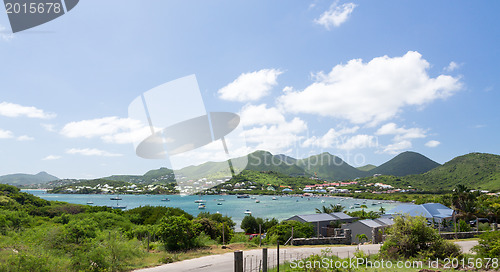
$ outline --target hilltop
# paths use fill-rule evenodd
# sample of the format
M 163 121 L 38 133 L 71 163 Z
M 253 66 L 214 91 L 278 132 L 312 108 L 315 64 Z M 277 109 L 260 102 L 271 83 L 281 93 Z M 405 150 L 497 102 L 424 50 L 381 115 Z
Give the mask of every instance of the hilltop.
M 377 174 L 399 176 L 403 176 L 415 174 L 421 174 L 440 166 L 440 164 L 432 160 L 421 154 L 415 152 L 407 151 L 402 153 L 401 153 L 385 163 L 369 171 L 371 175 Z
M 0 183 L 4 184 L 8 184 L 17 186 L 21 186 L 37 184 L 44 184 L 52 181 L 59 180 L 59 178 L 49 174 L 45 172 L 38 172 L 40 173 L 34 175 L 30 174 L 21 174 L 23 173 L 4 175 L 5 176 L 0 176 Z

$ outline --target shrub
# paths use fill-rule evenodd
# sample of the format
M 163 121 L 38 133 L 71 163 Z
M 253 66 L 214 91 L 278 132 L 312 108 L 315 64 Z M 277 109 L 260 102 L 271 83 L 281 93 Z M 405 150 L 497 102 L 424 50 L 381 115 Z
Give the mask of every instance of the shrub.
M 285 243 L 291 236 L 292 226 L 294 229 L 294 238 L 307 238 L 311 237 L 314 233 L 314 229 L 312 225 L 308 223 L 304 223 L 293 220 L 288 221 L 284 221 L 279 224 L 274 226 L 268 230 L 266 237 L 266 242 L 270 243 L 272 238 L 279 239 L 281 244 Z
M 500 257 L 500 231 L 490 231 L 485 233 L 484 233 L 479 236 L 479 244 L 472 249 L 476 252 L 477 252 L 478 256 L 482 258 L 498 258 L 499 255 Z
M 199 226 L 189 219 L 184 216 L 171 216 L 169 217 L 165 217 L 160 220 L 157 233 L 164 244 L 165 248 L 168 250 L 185 250 L 190 249 L 196 247 L 196 239 L 199 234 Z
M 387 238 L 380 251 L 382 257 L 395 259 L 402 258 L 439 258 L 443 259 L 447 257 L 454 257 L 460 255 L 460 250 L 458 246 L 450 242 L 443 239 L 435 229 L 427 225 L 427 219 L 422 217 L 398 216 L 394 220 L 395 224 L 387 229 Z

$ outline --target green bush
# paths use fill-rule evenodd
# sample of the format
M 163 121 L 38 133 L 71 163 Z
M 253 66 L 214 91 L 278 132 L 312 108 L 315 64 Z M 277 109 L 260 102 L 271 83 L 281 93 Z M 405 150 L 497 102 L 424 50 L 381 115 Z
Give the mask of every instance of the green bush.
M 189 219 L 182 215 L 183 216 L 175 216 L 165 217 L 161 219 L 158 225 L 158 229 L 157 233 L 164 244 L 165 248 L 168 250 L 185 250 L 197 247 L 196 246 L 196 239 L 199 234 L 199 225 L 194 223 Z
M 314 233 L 314 229 L 312 225 L 308 223 L 304 223 L 293 220 L 288 221 L 284 221 L 279 224 L 274 226 L 268 230 L 266 237 L 266 243 L 270 243 L 272 238 L 279 239 L 281 244 L 285 243 L 291 236 L 291 231 L 293 226 L 294 232 L 294 238 L 307 238 L 312 237 Z
M 477 253 L 479 257 L 484 258 L 498 258 L 500 255 L 500 231 L 491 231 L 484 233 L 479 236 L 479 244 L 472 249 Z
M 423 217 L 398 216 L 394 220 L 394 224 L 386 230 L 387 234 L 387 238 L 380 250 L 381 257 L 393 259 L 406 258 L 404 259 L 413 258 L 438 258 L 443 259 L 449 257 L 455 257 L 460 254 L 460 250 L 458 246 L 450 242 L 443 239 L 435 229 L 427 225 L 427 219 Z

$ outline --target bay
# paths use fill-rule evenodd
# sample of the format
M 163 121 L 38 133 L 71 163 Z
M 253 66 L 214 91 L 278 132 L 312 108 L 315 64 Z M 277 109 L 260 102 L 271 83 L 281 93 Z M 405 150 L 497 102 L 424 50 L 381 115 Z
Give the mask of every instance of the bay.
M 202 211 L 213 213 L 219 212 L 223 215 L 230 216 L 237 223 L 238 229 L 241 222 L 245 215 L 245 210 L 250 210 L 254 217 L 269 218 L 275 218 L 281 221 L 289 218 L 295 215 L 314 214 L 316 208 L 321 209 L 322 206 L 326 206 L 339 204 L 346 207 L 346 211 L 353 211 L 360 210 L 359 208 L 353 209 L 349 208 L 356 204 L 365 205 L 368 207 L 365 211 L 379 211 L 381 206 L 387 211 L 401 204 L 393 201 L 355 199 L 344 197 L 322 197 L 288 196 L 274 196 L 277 200 L 273 200 L 273 196 L 262 195 L 251 196 L 251 198 L 238 198 L 234 195 L 205 195 L 201 196 L 193 195 L 186 196 L 174 195 L 119 195 L 123 199 L 118 201 L 109 199 L 117 195 L 89 194 L 49 194 L 42 190 L 22 190 L 44 199 L 85 205 L 89 202 L 93 202 L 95 206 L 114 206 L 118 204 L 121 206 L 125 206 L 129 209 L 147 205 L 154 206 L 177 207 L 196 217 Z M 205 201 L 205 209 L 198 209 L 198 204 L 194 202 L 200 199 Z M 167 197 L 170 201 L 161 201 Z M 257 199 L 261 203 L 256 203 Z

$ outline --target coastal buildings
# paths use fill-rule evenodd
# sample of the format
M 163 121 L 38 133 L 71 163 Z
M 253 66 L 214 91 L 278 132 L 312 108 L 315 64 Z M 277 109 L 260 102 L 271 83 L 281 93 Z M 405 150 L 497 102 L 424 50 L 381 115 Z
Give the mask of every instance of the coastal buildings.
M 350 216 L 342 212 L 334 213 L 329 214 L 327 213 L 311 214 L 301 215 L 297 215 L 285 220 L 293 220 L 298 221 L 304 223 L 309 223 L 313 225 L 316 236 L 328 236 L 328 228 L 333 225 L 337 222 L 343 224 L 353 222 L 356 218 Z

